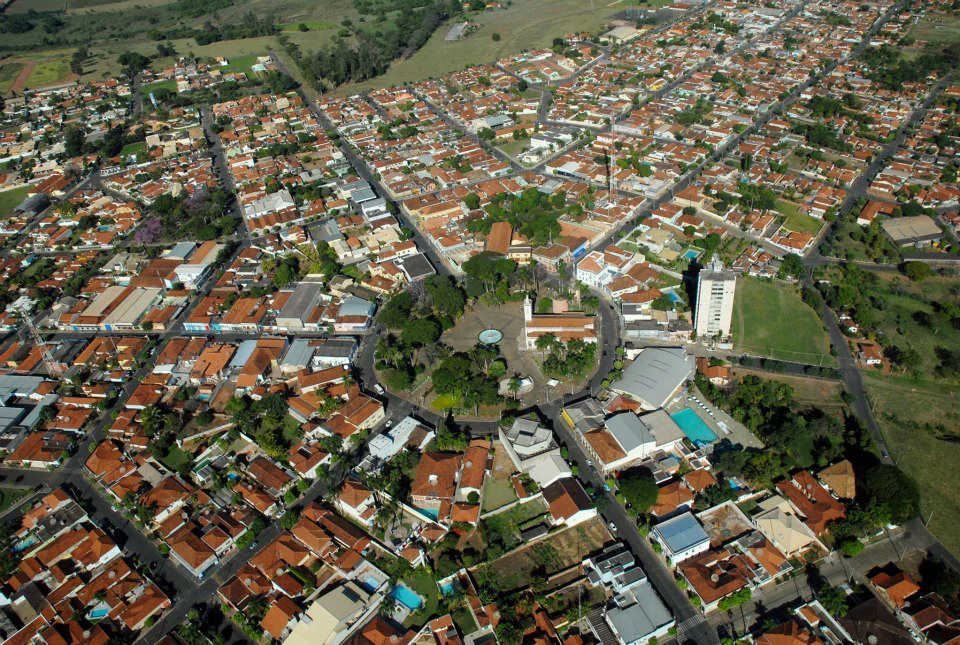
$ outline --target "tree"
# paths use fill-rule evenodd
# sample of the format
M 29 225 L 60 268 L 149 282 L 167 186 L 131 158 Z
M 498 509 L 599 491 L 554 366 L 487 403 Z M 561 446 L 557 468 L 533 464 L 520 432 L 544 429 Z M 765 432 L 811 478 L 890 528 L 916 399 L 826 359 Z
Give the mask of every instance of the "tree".
M 797 255 L 792 253 L 785 255 L 778 271 L 778 278 L 783 279 L 791 278 L 799 280 L 803 277 L 805 269 L 801 258 Z
M 848 557 L 854 557 L 863 551 L 864 547 L 863 543 L 856 539 L 844 539 L 839 545 L 840 550 Z
M 138 74 L 149 66 L 149 59 L 145 56 L 137 52 L 126 52 L 118 55 L 118 64 L 125 66 L 125 72 L 130 75 L 134 75 Z
M 729 611 L 734 608 L 742 605 L 749 601 L 752 597 L 752 591 L 748 588 L 743 588 L 720 600 L 717 607 L 722 611 Z
M 410 346 L 421 347 L 434 343 L 439 339 L 440 333 L 440 327 L 436 322 L 430 319 L 410 319 L 403 325 L 401 336 L 404 343 Z
M 496 42 L 500 41 L 501 37 L 499 33 L 497 32 L 493 32 L 491 36 L 492 40 Z
M 906 261 L 900 267 L 901 271 L 911 280 L 915 282 L 920 282 L 932 276 L 934 273 L 933 269 L 925 263 L 916 261 Z
M 392 298 L 381 310 L 379 317 L 379 321 L 387 327 L 393 329 L 401 328 L 409 319 L 413 304 L 412 296 L 409 292 L 403 291 Z
M 886 509 L 892 523 L 899 525 L 918 515 L 920 510 L 920 493 L 916 483 L 896 466 L 891 464 L 879 464 L 865 473 L 862 493 L 868 507 L 878 507 Z
M 463 201 L 466 206 L 471 210 L 475 210 L 480 208 L 480 200 L 479 196 L 475 193 L 471 192 L 464 197 Z
M 64 138 L 65 152 L 68 157 L 74 157 L 81 154 L 85 143 L 85 134 L 81 127 L 76 125 L 72 125 L 64 130 Z
M 637 514 L 645 512 L 655 504 L 658 496 L 658 487 L 651 471 L 647 468 L 642 466 L 628 469 L 622 472 L 619 481 L 619 491 L 631 505 L 633 511 Z

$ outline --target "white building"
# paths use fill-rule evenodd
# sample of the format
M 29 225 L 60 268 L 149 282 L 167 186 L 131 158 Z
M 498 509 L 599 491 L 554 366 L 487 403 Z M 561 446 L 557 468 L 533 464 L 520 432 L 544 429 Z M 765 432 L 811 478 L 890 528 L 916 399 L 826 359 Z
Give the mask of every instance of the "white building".
M 699 338 L 708 338 L 717 336 L 726 337 L 730 335 L 736 284 L 736 275 L 731 271 L 725 270 L 719 260 L 714 259 L 708 268 L 701 270 L 698 277 L 697 298 L 695 313 L 695 330 Z

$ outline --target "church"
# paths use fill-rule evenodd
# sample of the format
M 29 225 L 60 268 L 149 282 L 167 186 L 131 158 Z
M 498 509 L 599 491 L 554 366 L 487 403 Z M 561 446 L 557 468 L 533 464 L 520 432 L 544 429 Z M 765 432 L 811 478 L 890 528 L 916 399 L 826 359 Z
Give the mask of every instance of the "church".
M 534 314 L 531 300 L 527 297 L 523 303 L 525 345 L 527 349 L 535 349 L 536 340 L 541 336 L 552 334 L 560 341 L 581 340 L 592 343 L 597 343 L 596 318 L 580 312 L 573 312 L 542 314 Z

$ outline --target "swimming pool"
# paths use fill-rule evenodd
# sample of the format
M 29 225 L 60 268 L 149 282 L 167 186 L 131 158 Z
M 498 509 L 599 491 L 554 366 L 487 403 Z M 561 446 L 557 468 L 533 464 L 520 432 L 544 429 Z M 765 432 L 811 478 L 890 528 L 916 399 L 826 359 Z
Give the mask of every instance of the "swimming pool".
M 682 297 L 672 290 L 668 290 L 663 292 L 673 302 L 682 302 Z
M 88 614 L 88 618 L 91 620 L 98 620 L 104 618 L 109 612 L 109 607 L 99 607 L 99 606 L 91 610 Z
M 670 415 L 689 439 L 699 446 L 705 445 L 717 441 L 717 437 L 710 427 L 689 407 Z
M 391 591 L 390 596 L 406 607 L 411 611 L 415 611 L 422 607 L 424 603 L 420 596 L 403 584 L 399 583 Z
M 446 581 L 439 585 L 440 590 L 443 596 L 447 596 L 452 595 L 455 591 L 455 587 L 452 581 Z
M 683 257 L 688 260 L 692 260 L 698 258 L 701 252 L 693 249 L 689 249 L 683 253 Z
M 439 508 L 424 508 L 416 507 L 418 512 L 430 518 L 434 521 L 438 519 L 439 515 Z
M 372 577 L 368 577 L 361 583 L 368 591 L 373 592 L 380 588 L 381 584 L 376 578 Z

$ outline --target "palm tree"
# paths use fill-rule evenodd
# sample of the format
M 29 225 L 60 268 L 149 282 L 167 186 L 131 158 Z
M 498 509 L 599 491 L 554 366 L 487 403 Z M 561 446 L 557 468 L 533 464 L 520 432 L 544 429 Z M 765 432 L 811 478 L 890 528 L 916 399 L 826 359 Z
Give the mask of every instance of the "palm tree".
M 517 400 L 517 396 L 522 386 L 521 381 L 517 374 L 510 379 L 508 387 L 515 401 Z

